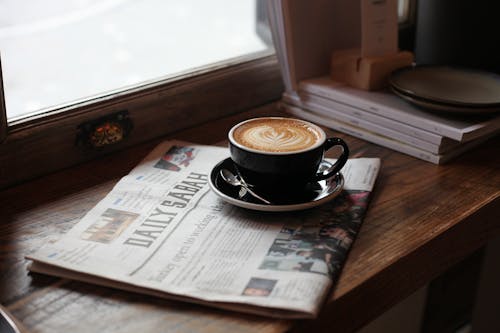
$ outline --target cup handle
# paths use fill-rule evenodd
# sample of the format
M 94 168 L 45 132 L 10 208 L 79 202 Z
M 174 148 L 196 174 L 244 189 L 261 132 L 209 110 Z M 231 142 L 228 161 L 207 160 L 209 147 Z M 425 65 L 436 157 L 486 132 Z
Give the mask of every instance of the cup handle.
M 324 145 L 324 152 L 335 146 L 341 146 L 343 150 L 341 156 L 337 159 L 336 163 L 326 170 L 322 172 L 315 175 L 315 180 L 317 181 L 327 179 L 332 177 L 339 172 L 342 167 L 344 166 L 348 159 L 349 153 L 349 149 L 346 143 L 342 139 L 338 138 L 327 138 Z

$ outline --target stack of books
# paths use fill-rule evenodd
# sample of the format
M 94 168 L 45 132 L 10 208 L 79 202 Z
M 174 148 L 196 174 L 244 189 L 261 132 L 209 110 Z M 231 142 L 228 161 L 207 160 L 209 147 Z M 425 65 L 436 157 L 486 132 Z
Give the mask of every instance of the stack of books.
M 350 87 L 343 83 L 334 81 L 329 77 L 331 53 L 335 50 L 359 47 L 360 33 L 358 26 L 360 22 L 359 5 L 355 2 L 314 0 L 307 6 L 303 5 L 300 0 L 277 0 L 269 2 L 269 14 L 271 30 L 281 68 L 286 89 L 283 95 L 282 106 L 291 114 L 394 150 L 437 164 L 444 163 L 500 133 L 500 114 L 490 114 L 476 117 L 434 113 L 410 104 L 389 91 L 366 91 Z
M 321 77 L 300 81 L 298 94 L 285 92 L 283 99 L 283 105 L 292 114 L 354 136 L 436 164 L 441 164 L 494 136 L 499 133 L 500 123 L 500 115 L 472 119 L 438 115 L 434 113 L 428 112 L 411 105 L 394 94 L 385 91 L 371 92 L 352 88 L 344 84 L 335 82 L 327 77 Z

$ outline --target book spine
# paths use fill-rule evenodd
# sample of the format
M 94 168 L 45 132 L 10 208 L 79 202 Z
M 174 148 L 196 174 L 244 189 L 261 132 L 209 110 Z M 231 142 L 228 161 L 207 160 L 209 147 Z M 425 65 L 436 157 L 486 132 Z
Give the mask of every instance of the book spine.
M 350 95 L 334 89 L 330 89 L 320 85 L 305 82 L 301 84 L 301 89 L 305 92 L 346 104 L 372 113 L 376 115 L 408 124 L 436 134 L 444 136 L 459 141 L 465 141 L 464 133 L 443 124 L 424 118 L 413 116 L 411 113 L 403 112 L 402 111 L 387 105 L 381 104 L 361 98 Z
M 310 94 L 305 94 L 300 97 L 305 105 L 312 103 L 337 111 L 337 113 L 343 113 L 357 119 L 370 122 L 395 130 L 436 145 L 440 145 L 447 141 L 451 141 L 450 139 L 440 135 L 388 118 L 382 117 L 353 106 Z
M 442 148 L 439 145 L 433 144 L 391 129 L 382 127 L 377 124 L 355 119 L 344 114 L 326 109 L 310 103 L 309 103 L 304 107 L 312 112 L 328 118 L 349 124 L 379 135 L 386 136 L 399 141 L 434 154 L 438 154 Z
M 292 115 L 330 128 L 370 142 L 374 143 L 411 156 L 436 164 L 440 164 L 444 162 L 441 155 L 437 155 L 400 142 L 387 137 L 368 132 L 356 127 L 318 115 L 284 103 L 282 105 L 285 110 Z
M 410 126 L 401 126 L 396 129 L 389 127 L 385 127 L 374 120 L 363 118 L 358 116 L 359 110 L 347 110 L 354 108 L 346 106 L 342 106 L 339 108 L 334 108 L 332 104 L 328 107 L 312 102 L 305 101 L 298 96 L 290 93 L 284 93 L 282 100 L 287 103 L 307 110 L 322 116 L 343 122 L 359 128 L 396 139 L 405 143 L 434 154 L 441 154 L 460 146 L 460 143 L 451 139 L 426 132 L 437 139 L 433 140 L 440 143 L 436 144 L 412 135 L 416 131 L 420 129 L 406 129 Z
M 446 163 L 451 160 L 482 144 L 498 134 L 499 132 L 498 130 L 495 132 L 490 132 L 481 137 L 465 143 L 450 151 L 448 151 L 444 154 L 440 156 L 442 156 L 441 160 L 441 164 Z
M 426 151 L 436 154 L 440 154 L 457 147 L 459 143 L 446 138 L 437 136 L 433 134 L 431 135 L 440 138 L 437 144 L 413 136 L 414 130 L 405 128 L 405 126 L 395 129 L 381 125 L 374 121 L 357 116 L 358 110 L 350 111 L 348 106 L 334 107 L 332 103 L 328 107 L 312 102 L 304 101 L 300 98 L 286 93 L 283 96 L 283 100 L 291 104 L 332 119 L 347 123 L 375 133 L 393 138 Z

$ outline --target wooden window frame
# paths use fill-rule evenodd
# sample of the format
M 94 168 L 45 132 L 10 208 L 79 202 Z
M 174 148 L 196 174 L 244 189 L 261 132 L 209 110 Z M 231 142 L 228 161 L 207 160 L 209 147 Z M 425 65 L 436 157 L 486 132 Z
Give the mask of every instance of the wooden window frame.
M 0 60 L 0 144 L 4 141 L 7 135 L 7 117 L 5 100 L 3 82 L 1 59 Z
M 172 77 L 167 77 L 125 90 L 94 97 L 19 120 L 7 123 L 4 100 L 0 95 L 0 167 L 0 188 L 4 188 L 39 176 L 159 137 L 190 127 L 259 106 L 279 99 L 283 90 L 283 86 L 276 56 L 269 50 L 226 61 Z M 99 148 L 92 148 L 77 144 L 78 127 L 82 124 L 126 109 L 134 127 L 123 141 Z

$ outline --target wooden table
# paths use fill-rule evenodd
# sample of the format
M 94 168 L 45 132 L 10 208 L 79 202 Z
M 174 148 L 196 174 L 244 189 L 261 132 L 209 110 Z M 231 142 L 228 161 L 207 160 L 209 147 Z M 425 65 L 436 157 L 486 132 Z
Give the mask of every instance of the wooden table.
M 26 255 L 54 237 L 67 231 L 92 207 L 160 141 L 151 142 L 22 184 L 0 192 L 0 301 L 33 332 L 198 332 L 269 332 L 325 330 L 339 332 L 353 331 L 409 295 L 482 246 L 500 231 L 500 138 L 496 138 L 447 165 L 438 166 L 344 135 L 339 135 L 347 141 L 354 157 L 381 157 L 382 165 L 367 215 L 340 277 L 318 320 L 285 321 L 227 312 L 199 306 L 164 300 L 82 283 L 35 274 L 28 274 Z M 236 122 L 251 116 L 275 114 L 280 112 L 263 108 L 175 134 L 169 137 L 204 144 L 223 143 L 227 130 Z

